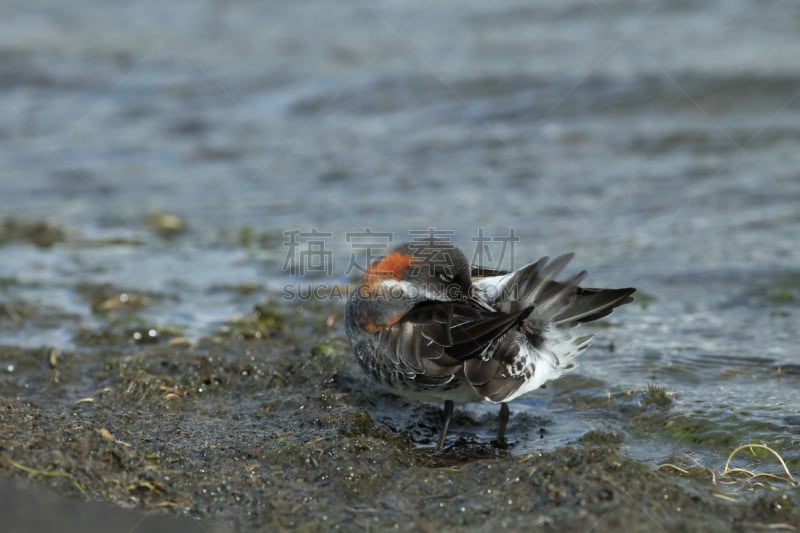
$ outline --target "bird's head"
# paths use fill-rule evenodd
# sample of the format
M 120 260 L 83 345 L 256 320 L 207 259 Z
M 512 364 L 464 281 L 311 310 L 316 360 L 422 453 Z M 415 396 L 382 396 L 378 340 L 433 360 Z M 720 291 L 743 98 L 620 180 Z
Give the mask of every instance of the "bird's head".
M 444 301 L 455 301 L 462 300 L 468 296 L 471 284 L 470 269 L 469 262 L 463 252 L 449 242 L 434 240 L 401 243 L 380 259 L 372 263 L 366 270 L 364 277 L 364 286 L 372 293 L 388 297 L 395 296 L 417 301 L 431 300 Z

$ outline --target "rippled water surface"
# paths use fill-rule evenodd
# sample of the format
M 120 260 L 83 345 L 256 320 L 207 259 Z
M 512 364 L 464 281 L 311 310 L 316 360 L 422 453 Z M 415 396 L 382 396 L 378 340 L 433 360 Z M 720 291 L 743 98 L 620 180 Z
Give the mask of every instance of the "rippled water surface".
M 109 2 L 78 0 L 71 2 L 7 2 L 0 30 L 0 202 L 3 217 L 19 222 L 45 220 L 67 233 L 50 249 L 13 237 L 0 248 L 0 301 L 37 309 L 37 320 L 0 312 L 0 343 L 73 348 L 75 331 L 97 320 L 78 287 L 108 284 L 118 290 L 149 294 L 148 315 L 194 339 L 228 319 L 245 314 L 268 294 L 279 299 L 285 284 L 339 284 L 349 280 L 350 232 L 391 232 L 396 241 L 428 228 L 451 232 L 456 243 L 474 252 L 476 235 L 505 236 L 513 229 L 520 239 L 503 261 L 518 265 L 542 255 L 576 250 L 575 267 L 590 270 L 590 285 L 636 286 L 643 297 L 592 329 L 598 338 L 576 372 L 516 405 L 511 429 L 528 436 L 517 448 L 526 452 L 575 440 L 589 429 L 624 431 L 628 453 L 655 461 L 686 453 L 718 467 L 736 443 L 767 441 L 797 463 L 800 428 L 800 245 L 800 4 L 792 1 L 750 2 L 458 2 Z M 301 279 L 286 272 L 288 231 L 323 231 L 325 248 L 332 253 L 322 271 Z M 646 385 L 662 386 L 673 400 L 669 410 L 647 407 Z M 173 236 L 156 222 L 159 213 L 173 213 L 189 226 Z M 546 419 L 547 433 L 539 439 L 539 417 Z

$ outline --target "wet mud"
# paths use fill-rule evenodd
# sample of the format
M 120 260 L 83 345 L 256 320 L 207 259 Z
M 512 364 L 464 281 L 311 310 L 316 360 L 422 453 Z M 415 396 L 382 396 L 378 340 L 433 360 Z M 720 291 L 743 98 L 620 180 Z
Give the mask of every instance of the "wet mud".
M 75 350 L 0 346 L 0 470 L 5 484 L 23 482 L 35 492 L 51 490 L 75 502 L 99 502 L 194 521 L 178 523 L 210 530 L 438 530 L 510 528 L 514 530 L 551 529 L 650 531 L 794 530 L 800 526 L 800 495 L 790 482 L 767 478 L 731 489 L 723 487 L 713 471 L 672 465 L 659 468 L 620 453 L 626 435 L 595 430 L 576 437 L 573 444 L 534 454 L 517 453 L 513 434 L 508 449 L 497 449 L 479 437 L 450 439 L 443 453 L 433 452 L 439 414 L 438 407 L 411 403 L 375 391 L 362 376 L 341 333 L 340 309 L 332 304 L 298 307 L 268 300 L 256 306 L 247 317 L 221 325 L 215 332 L 194 342 L 144 319 L 139 325 L 116 314 L 120 305 L 137 317 L 156 296 L 132 292 L 122 303 L 112 295 L 129 293 L 105 286 L 81 289 L 102 321 L 95 331 L 75 327 Z M 17 523 L 33 525 L 40 516 L 62 513 L 63 505 L 45 501 L 34 517 L 29 506 L 12 506 Z M 655 386 L 643 392 L 643 404 L 657 414 L 669 409 L 670 399 Z M 478 426 L 493 423 L 459 411 L 453 424 Z M 414 416 L 410 418 L 386 416 L 386 405 Z M 665 425 L 664 417 L 652 416 L 652 426 Z M 26 499 L 25 492 L 13 493 L 10 501 Z

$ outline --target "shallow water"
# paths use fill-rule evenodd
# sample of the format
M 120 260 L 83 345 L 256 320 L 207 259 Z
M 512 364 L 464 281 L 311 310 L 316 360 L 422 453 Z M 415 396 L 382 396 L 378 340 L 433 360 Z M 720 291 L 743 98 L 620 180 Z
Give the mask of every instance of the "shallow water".
M 594 348 L 583 356 L 579 371 L 513 407 L 519 453 L 558 446 L 597 428 L 624 432 L 626 453 L 658 463 L 683 453 L 718 469 L 736 444 L 768 441 L 798 465 L 800 353 L 797 319 L 800 308 L 800 62 L 800 8 L 796 2 L 774 2 L 769 9 L 747 2 L 555 2 L 532 6 L 527 1 L 488 6 L 478 2 L 228 3 L 201 1 L 114 3 L 82 0 L 70 3 L 16 2 L 0 22 L 0 197 L 4 218 L 46 221 L 66 231 L 65 239 L 46 249 L 17 237 L 0 248 L 0 298 L 32 314 L 0 313 L 0 343 L 74 349 L 77 330 L 96 327 L 103 320 L 78 287 L 112 287 L 111 294 L 145 294 L 147 319 L 195 340 L 269 296 L 279 301 L 286 285 L 338 285 L 350 279 L 349 257 L 364 258 L 347 233 L 388 232 L 396 242 L 433 227 L 474 253 L 476 236 L 520 236 L 501 264 L 516 267 L 538 256 L 576 250 L 575 267 L 590 270 L 590 285 L 634 286 L 649 297 L 616 312 L 598 333 Z M 290 231 L 325 233 L 300 240 L 301 251 L 318 239 L 332 255 L 304 278 L 287 273 Z M 640 405 L 647 383 L 665 388 L 674 401 L 666 412 Z M 174 213 L 189 225 L 174 235 L 151 220 L 159 212 Z M 496 262 L 502 254 L 502 240 L 489 241 L 483 261 Z

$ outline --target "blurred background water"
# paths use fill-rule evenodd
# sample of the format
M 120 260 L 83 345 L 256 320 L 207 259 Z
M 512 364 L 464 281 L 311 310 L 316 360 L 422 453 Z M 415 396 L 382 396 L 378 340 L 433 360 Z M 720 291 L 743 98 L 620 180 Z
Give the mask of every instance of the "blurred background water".
M 148 310 L 193 339 L 288 284 L 343 284 L 354 245 L 347 234 L 366 230 L 391 233 L 395 243 L 429 227 L 449 233 L 456 244 L 474 252 L 476 235 L 520 237 L 502 261 L 518 266 L 540 256 L 576 251 L 575 267 L 590 270 L 590 285 L 636 286 L 646 298 L 615 313 L 576 374 L 516 407 L 516 411 L 553 417 L 551 437 L 521 446 L 524 451 L 559 444 L 579 436 L 583 426 L 625 431 L 629 453 L 658 461 L 673 453 L 697 453 L 719 463 L 713 449 L 752 439 L 766 440 L 796 459 L 800 429 L 800 331 L 800 33 L 800 3 L 793 1 L 513 1 L 491 4 L 476 1 L 230 2 L 196 0 L 116 2 L 89 0 L 67 2 L 6 0 L 0 22 L 0 206 L 3 218 L 18 221 L 44 220 L 66 231 L 66 239 L 46 249 L 15 238 L 0 247 L 0 298 L 40 309 L 50 320 L 23 321 L 5 315 L 0 323 L 0 343 L 73 348 L 73 329 L 94 320 L 78 285 L 103 284 L 161 295 Z M 664 387 L 675 400 L 664 428 L 686 419 L 695 425 L 667 435 L 638 434 L 625 407 L 641 405 L 640 391 L 649 383 Z M 303 278 L 286 272 L 291 232 L 321 232 L 330 263 Z M 188 226 L 172 233 L 157 230 L 159 213 L 169 213 Z M 261 289 L 244 296 L 216 289 L 250 283 Z

